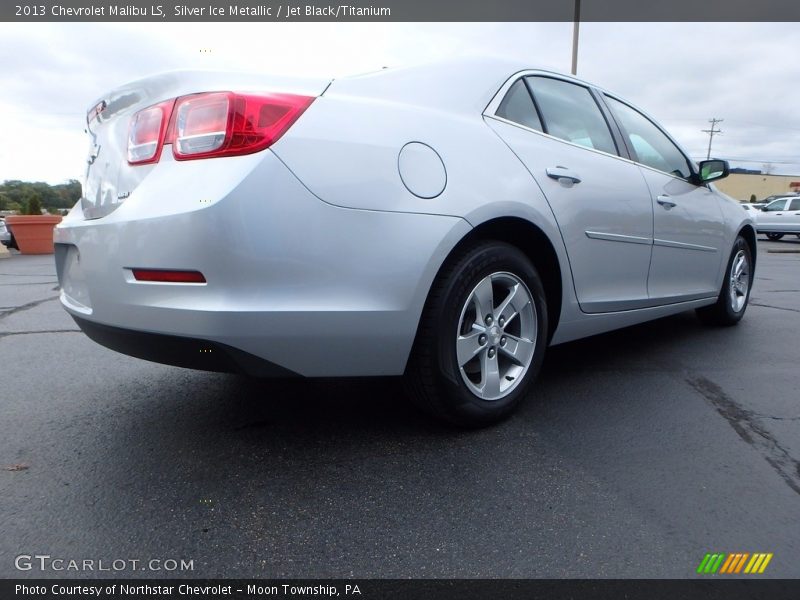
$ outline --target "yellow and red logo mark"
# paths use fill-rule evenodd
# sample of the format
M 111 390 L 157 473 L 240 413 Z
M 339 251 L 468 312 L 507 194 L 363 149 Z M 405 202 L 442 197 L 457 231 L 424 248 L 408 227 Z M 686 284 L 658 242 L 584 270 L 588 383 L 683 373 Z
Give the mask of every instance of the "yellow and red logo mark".
M 760 574 L 764 572 L 773 557 L 773 553 L 707 553 L 699 565 L 696 572 L 699 574 Z

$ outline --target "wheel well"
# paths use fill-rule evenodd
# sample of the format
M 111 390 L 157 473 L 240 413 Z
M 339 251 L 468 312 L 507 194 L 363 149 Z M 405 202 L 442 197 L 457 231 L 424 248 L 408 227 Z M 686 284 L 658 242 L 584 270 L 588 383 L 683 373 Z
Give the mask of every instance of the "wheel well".
M 452 250 L 445 263 L 454 255 L 458 253 L 466 246 L 482 240 L 495 240 L 505 242 L 519 248 L 533 263 L 542 279 L 548 308 L 548 342 L 552 337 L 560 319 L 562 299 L 562 277 L 557 255 L 550 241 L 541 229 L 530 222 L 517 217 L 502 217 L 482 223 L 470 231 Z
M 753 268 L 755 268 L 757 258 L 756 245 L 756 234 L 753 228 L 749 225 L 745 225 L 740 231 L 739 233 L 745 240 L 749 246 L 751 251 L 751 256 L 753 263 Z

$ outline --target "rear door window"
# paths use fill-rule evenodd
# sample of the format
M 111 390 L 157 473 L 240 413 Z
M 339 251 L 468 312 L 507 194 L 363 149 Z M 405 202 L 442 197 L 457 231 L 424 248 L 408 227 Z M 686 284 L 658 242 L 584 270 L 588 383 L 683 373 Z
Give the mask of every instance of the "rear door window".
M 529 85 L 543 122 L 544 130 L 548 134 L 573 143 L 612 154 L 618 154 L 610 129 L 597 103 L 588 88 L 574 83 L 542 76 L 529 76 L 525 79 Z

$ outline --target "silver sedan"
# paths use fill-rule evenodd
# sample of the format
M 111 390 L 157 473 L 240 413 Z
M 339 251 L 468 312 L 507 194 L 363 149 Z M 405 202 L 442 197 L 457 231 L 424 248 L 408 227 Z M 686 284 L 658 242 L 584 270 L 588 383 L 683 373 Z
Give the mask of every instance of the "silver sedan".
M 654 119 L 614 93 L 573 78 L 505 60 L 461 59 L 334 80 L 217 73 L 172 73 L 134 82 L 100 96 L 86 114 L 91 148 L 83 198 L 55 230 L 56 258 L 63 306 L 91 338 L 123 353 L 175 365 L 264 376 L 368 376 L 405 374 L 410 396 L 436 416 L 467 426 L 486 425 L 508 416 L 531 390 L 548 346 L 692 309 L 706 322 L 734 325 L 746 310 L 756 259 L 755 229 L 751 215 L 710 183 L 729 174 L 724 160 L 695 162 Z

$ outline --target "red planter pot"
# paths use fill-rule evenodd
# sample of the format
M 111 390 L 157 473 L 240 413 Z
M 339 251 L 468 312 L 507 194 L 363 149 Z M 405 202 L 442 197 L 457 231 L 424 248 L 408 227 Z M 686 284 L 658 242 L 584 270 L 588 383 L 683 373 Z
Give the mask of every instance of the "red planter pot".
M 62 220 L 62 216 L 44 215 L 8 215 L 5 220 L 7 226 L 13 235 L 20 252 L 24 254 L 50 254 L 54 253 L 53 238 L 53 228 Z

